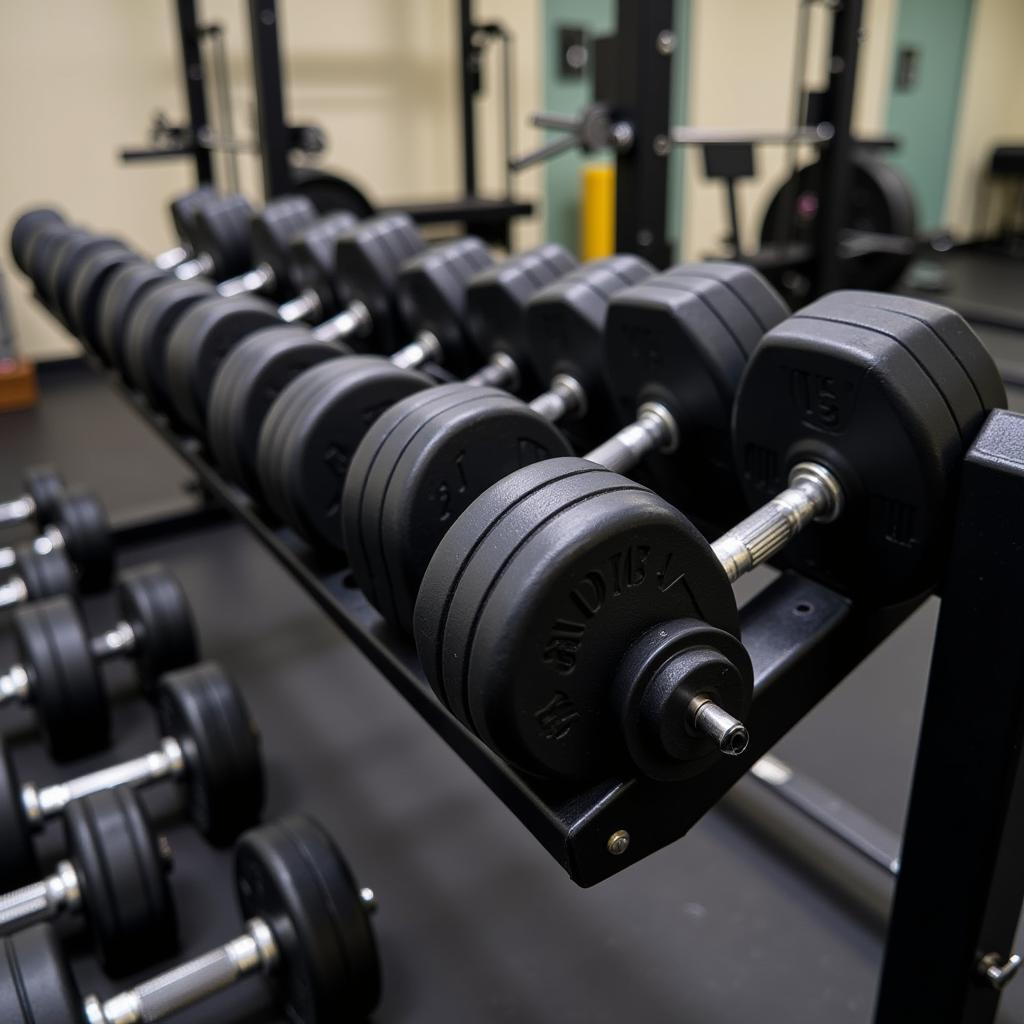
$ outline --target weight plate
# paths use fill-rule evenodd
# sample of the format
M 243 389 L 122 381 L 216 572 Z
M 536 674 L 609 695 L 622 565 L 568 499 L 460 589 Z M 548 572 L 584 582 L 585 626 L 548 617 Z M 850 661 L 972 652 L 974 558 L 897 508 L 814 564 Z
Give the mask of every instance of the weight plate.
M 184 787 L 190 819 L 210 842 L 218 846 L 230 845 L 245 830 L 258 822 L 262 812 L 265 792 L 259 733 L 237 688 L 216 663 L 206 662 L 165 674 L 160 681 L 158 693 L 158 714 L 164 734 L 178 738 L 187 765 Z
M 684 263 L 669 269 L 664 274 L 674 276 L 691 276 L 713 279 L 722 283 L 744 304 L 760 327 L 761 335 L 790 314 L 790 309 L 782 297 L 765 277 L 755 269 L 741 264 L 726 262 L 707 261 L 698 263 Z
M 68 290 L 68 325 L 88 349 L 95 351 L 97 347 L 97 323 L 99 303 L 108 282 L 115 271 L 127 264 L 137 262 L 139 257 L 122 243 L 112 242 L 98 249 L 80 261 L 71 279 Z
M 432 389 L 413 411 L 407 406 L 421 395 L 405 400 L 402 411 L 387 410 L 371 429 L 385 442 L 367 441 L 367 448 L 376 453 L 362 480 L 352 477 L 362 445 L 354 457 L 342 504 L 345 548 L 360 586 L 386 620 L 408 634 L 412 628 L 413 607 L 424 571 L 440 539 L 463 510 L 483 491 L 515 470 L 543 459 L 572 454 L 558 430 L 515 398 L 496 390 L 453 384 Z M 356 510 L 346 523 L 349 503 Z M 361 536 L 347 527 L 362 526 Z
M 347 212 L 359 219 L 370 218 L 374 213 L 374 207 L 363 191 L 351 181 L 329 172 L 303 167 L 293 167 L 291 171 L 292 179 L 291 187 L 293 192 L 310 198 L 318 210 L 324 214 L 336 212 Z
M 61 594 L 74 594 L 79 587 L 72 564 L 65 553 L 59 550 L 44 554 L 37 553 L 29 541 L 15 546 L 14 569 L 25 585 L 27 600 L 32 601 Z
M 84 594 L 106 589 L 112 577 L 116 558 L 111 530 L 104 506 L 92 493 L 79 488 L 67 490 L 55 524 L 63 539 L 66 554 L 74 566 L 80 589 Z
M 0 886 L 4 892 L 38 881 L 40 872 L 32 842 L 30 825 L 26 817 L 22 797 L 22 787 L 15 772 L 13 760 L 4 740 L 0 736 L 0 836 L 4 837 L 0 845 Z
M 229 351 L 245 337 L 262 328 L 282 324 L 274 306 L 261 298 L 243 295 L 231 298 L 214 297 L 194 304 L 180 319 L 170 334 L 167 345 L 166 358 L 167 388 L 176 416 L 198 436 L 204 432 L 207 400 L 214 375 Z
M 289 245 L 288 275 L 294 294 L 299 295 L 306 291 L 315 293 L 319 303 L 319 320 L 326 319 L 338 313 L 350 300 L 346 283 L 337 270 L 337 241 L 357 224 L 355 217 L 346 212 L 335 212 L 320 219 L 301 232 Z
M 291 290 L 289 271 L 290 243 L 305 229 L 316 221 L 317 209 L 310 199 L 301 195 L 285 195 L 269 201 L 263 209 L 253 217 L 251 227 L 251 249 L 250 262 L 252 267 L 269 266 L 273 273 L 274 282 L 258 290 L 278 304 L 290 296 Z
M 108 236 L 83 236 L 73 238 L 64 245 L 52 265 L 47 287 L 53 308 L 64 324 L 73 329 L 71 298 L 71 288 L 75 273 L 89 256 L 111 246 L 124 246 L 119 240 Z
M 27 274 L 34 284 L 37 294 L 46 306 L 50 307 L 50 298 L 45 289 L 52 264 L 57 257 L 61 248 L 73 238 L 80 237 L 87 237 L 88 233 L 77 227 L 63 223 L 51 222 L 39 228 L 33 235 L 26 249 Z
M 148 262 L 138 261 L 120 268 L 112 273 L 100 299 L 98 307 L 96 335 L 98 353 L 108 362 L 118 367 L 122 366 L 122 346 L 124 342 L 124 329 L 129 315 L 136 302 L 151 288 L 168 280 L 168 276 Z
M 196 215 L 199 209 L 217 204 L 222 201 L 213 185 L 201 185 L 179 196 L 169 204 L 169 211 L 175 234 L 182 242 L 186 248 L 191 248 L 194 241 Z
M 171 865 L 162 857 L 159 844 L 138 794 L 128 787 L 119 787 L 72 801 L 63 812 L 67 856 L 76 869 L 86 918 L 93 934 L 97 956 L 106 973 L 117 976 L 138 970 L 173 954 L 177 945 L 177 920 L 167 875 Z
M 258 496 L 260 485 L 257 471 L 259 438 L 264 420 L 277 397 L 294 379 L 312 366 L 337 358 L 341 353 L 338 346 L 315 340 L 305 328 L 281 326 L 265 328 L 250 335 L 228 354 L 214 378 L 207 410 L 207 442 L 215 461 L 226 476 Z
M 221 198 L 217 203 L 203 205 L 196 211 L 193 224 L 195 253 L 208 255 L 213 263 L 212 277 L 221 280 L 240 274 L 251 268 L 250 259 L 252 208 L 247 200 L 238 193 Z
M 43 923 L 0 939 L 0 1018 L 7 1024 L 80 1024 L 83 1019 L 82 1002 L 55 930 L 51 925 Z
M 24 492 L 32 501 L 34 506 L 33 521 L 40 526 L 44 526 L 52 522 L 59 513 L 60 507 L 66 492 L 66 486 L 62 476 L 50 465 L 37 465 L 28 468 L 23 475 L 23 484 Z
M 844 508 L 835 523 L 811 526 L 787 548 L 782 560 L 830 586 L 877 604 L 895 603 L 933 589 L 950 528 L 952 499 L 964 449 L 948 405 L 932 380 L 900 342 L 878 331 L 812 319 L 799 312 L 766 334 L 747 367 L 735 404 L 734 451 L 748 504 L 758 507 L 785 487 L 790 468 L 799 461 L 821 461 L 835 472 L 844 492 Z
M 380 971 L 376 945 L 358 885 L 332 838 L 316 823 L 306 816 L 292 816 L 248 832 L 239 842 L 235 857 L 236 884 L 243 913 L 249 918 L 257 917 L 270 925 L 281 953 L 284 968 L 270 974 L 288 1019 L 306 1024 L 324 1024 L 342 1019 L 362 1020 L 374 1010 L 380 999 Z
M 172 278 L 167 278 L 146 292 L 135 304 L 126 321 L 122 351 L 122 372 L 127 383 L 144 393 L 153 409 L 172 412 L 167 379 L 167 349 L 171 333 L 188 311 L 201 301 L 211 298 L 215 294 L 210 283 L 201 279 L 182 281 Z
M 37 710 L 37 719 L 46 747 L 54 759 L 65 761 L 104 749 L 110 742 L 111 717 L 109 703 L 99 671 L 91 652 L 90 641 L 76 604 L 66 596 L 56 596 L 17 608 L 11 619 L 20 662 L 31 675 L 31 700 Z
M 11 229 L 11 250 L 15 263 L 22 272 L 28 274 L 28 265 L 26 260 L 27 250 L 36 232 L 47 225 L 61 225 L 65 223 L 63 215 L 59 211 L 49 208 L 36 208 L 25 212 L 17 218 Z

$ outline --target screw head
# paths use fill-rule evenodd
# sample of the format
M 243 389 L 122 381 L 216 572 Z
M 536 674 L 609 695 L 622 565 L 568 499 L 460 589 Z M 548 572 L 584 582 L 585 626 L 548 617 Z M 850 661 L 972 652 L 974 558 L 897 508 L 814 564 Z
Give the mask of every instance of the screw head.
M 612 833 L 608 839 L 607 844 L 607 848 L 609 853 L 614 856 L 618 856 L 624 854 L 628 848 L 630 843 L 630 837 L 628 831 L 620 829 Z
M 378 908 L 378 902 L 374 890 L 368 887 L 362 887 L 359 891 L 359 899 L 364 909 L 369 913 L 375 913 Z
M 156 841 L 158 855 L 166 870 L 170 870 L 173 866 L 174 862 L 173 850 L 170 842 L 166 835 L 161 834 L 157 836 Z
M 663 56 L 669 56 L 675 51 L 677 41 L 675 33 L 671 30 L 666 29 L 659 32 L 656 41 L 656 48 L 658 53 Z
M 652 146 L 655 154 L 660 157 L 667 156 L 671 148 L 671 144 L 667 135 L 663 134 L 655 135 Z

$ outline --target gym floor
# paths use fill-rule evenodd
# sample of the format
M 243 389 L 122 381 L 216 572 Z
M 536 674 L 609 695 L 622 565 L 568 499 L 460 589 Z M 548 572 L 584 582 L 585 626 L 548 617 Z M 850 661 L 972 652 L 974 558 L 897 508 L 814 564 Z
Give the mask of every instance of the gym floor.
M 362 882 L 377 890 L 380 906 L 375 922 L 385 974 L 380 1022 L 523 1021 L 865 1023 L 871 1016 L 892 882 L 748 781 L 679 842 L 591 890 L 580 890 L 240 525 L 228 522 L 122 550 L 121 566 L 159 559 L 178 574 L 196 610 L 206 655 L 222 661 L 240 684 L 262 729 L 269 781 L 268 818 L 301 809 L 318 817 L 337 837 Z M 907 798 L 937 602 L 929 602 L 781 743 L 774 752 L 895 832 L 900 829 Z M 181 507 L 189 472 L 128 405 L 85 367 L 70 362 L 41 370 L 42 402 L 32 411 L 0 416 L 0 493 L 13 492 L 25 464 L 53 461 L 69 479 L 95 486 L 117 521 Z M 145 795 L 175 848 L 174 888 L 178 898 L 185 956 L 195 954 L 236 935 L 242 923 L 234 902 L 230 854 L 210 850 L 174 813 L 174 800 L 165 783 Z M 70 768 L 74 774 L 151 748 L 158 734 L 146 705 L 131 698 L 130 667 L 118 666 L 110 675 L 119 693 L 114 750 Z M 184 1024 L 281 1021 L 267 1006 L 262 980 L 251 980 L 176 1018 Z M 5 717 L 21 779 L 45 784 L 70 775 L 44 757 L 26 718 Z M 1009 377 L 1024 379 L 1024 334 L 980 328 Z M 83 947 L 74 957 L 82 990 L 108 995 L 120 987 L 102 976 Z M 1000 1022 L 1024 1020 L 1024 984 L 1005 992 Z M 97 628 L 113 617 L 103 598 L 88 601 L 87 614 Z M 1000 300 L 1009 307 L 1019 302 L 1020 263 Z M 10 638 L 0 634 L 0 657 L 14 660 Z M 1010 405 L 1024 410 L 1024 392 L 1014 390 Z

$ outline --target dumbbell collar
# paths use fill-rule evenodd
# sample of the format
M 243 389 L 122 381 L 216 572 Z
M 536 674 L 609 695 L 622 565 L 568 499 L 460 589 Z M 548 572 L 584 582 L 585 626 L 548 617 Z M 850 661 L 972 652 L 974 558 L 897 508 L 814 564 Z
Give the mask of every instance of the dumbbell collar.
M 113 765 L 68 781 L 40 788 L 31 783 L 23 785 L 21 795 L 23 807 L 28 821 L 36 826 L 61 813 L 70 802 L 97 792 L 113 789 L 124 785 L 137 787 L 167 778 L 180 778 L 186 773 L 186 763 L 180 743 L 174 737 L 166 737 L 161 740 L 159 749 L 130 760 Z
M 0 503 L 0 526 L 25 522 L 33 517 L 36 512 L 36 505 L 31 496 L 25 495 L 21 497 Z
M 513 392 L 519 391 L 521 376 L 519 368 L 514 359 L 506 352 L 499 351 L 493 353 L 484 367 L 464 379 L 464 383 L 471 386 L 489 386 Z
M 41 880 L 0 896 L 0 935 L 36 922 L 53 920 L 63 911 L 75 912 L 82 906 L 82 890 L 78 874 L 72 862 L 67 859 L 57 863 L 53 874 Z
M 314 288 L 305 288 L 296 297 L 279 306 L 277 311 L 283 322 L 288 323 L 294 323 L 301 320 L 313 320 L 323 315 L 323 305 L 319 295 Z
M 581 383 L 574 377 L 568 374 L 559 373 L 551 380 L 548 390 L 531 401 L 529 405 L 532 410 L 550 422 L 556 423 L 568 418 L 581 418 L 586 414 L 587 408 L 586 393 Z

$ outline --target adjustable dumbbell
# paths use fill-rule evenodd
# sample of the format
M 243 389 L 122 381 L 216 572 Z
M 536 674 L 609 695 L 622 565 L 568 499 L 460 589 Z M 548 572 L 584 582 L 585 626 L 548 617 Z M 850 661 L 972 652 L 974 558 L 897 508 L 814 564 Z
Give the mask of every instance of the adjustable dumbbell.
M 52 522 L 59 512 L 60 503 L 66 492 L 65 484 L 59 473 L 50 466 L 40 465 L 26 469 L 23 478 L 23 493 L 15 498 L 0 502 L 0 526 L 32 521 L 40 530 Z
M 351 456 L 369 425 L 386 408 L 406 396 L 436 385 L 432 378 L 408 367 L 425 357 L 440 361 L 456 373 L 464 373 L 481 362 L 469 337 L 466 310 L 472 279 L 492 264 L 480 242 L 466 238 L 452 248 L 432 250 L 408 262 L 401 271 L 398 296 L 421 335 L 410 349 L 403 349 L 391 357 L 352 356 L 316 365 L 296 377 L 275 400 L 260 429 L 257 451 L 257 470 L 262 494 L 271 509 L 312 543 L 339 550 L 341 545 L 338 505 Z M 531 287 L 536 288 L 561 276 L 575 264 L 560 247 L 550 245 L 510 259 L 509 265 L 531 267 Z M 507 352 L 501 352 L 465 381 L 476 387 L 494 383 L 513 388 L 518 381 L 518 366 Z M 646 263 L 636 260 L 637 273 L 649 273 Z
M 177 923 L 173 899 L 167 879 L 172 864 L 171 847 L 164 836 L 156 836 L 138 794 L 123 788 L 93 794 L 69 804 L 64 817 L 64 857 L 47 877 L 0 896 L 0 934 L 8 935 L 36 924 L 72 916 L 85 918 L 100 963 L 108 974 L 129 973 L 171 955 L 177 946 Z
M 763 507 L 711 544 L 676 508 L 639 484 L 582 459 L 559 459 L 518 470 L 482 494 L 446 532 L 429 563 L 415 606 L 414 634 L 422 666 L 437 695 L 458 718 L 504 758 L 532 773 L 577 780 L 627 773 L 667 779 L 688 777 L 744 746 L 754 681 L 749 657 L 739 641 L 739 618 L 730 582 L 786 547 L 786 564 L 864 602 L 883 606 L 908 600 L 936 587 L 948 541 L 959 466 L 986 413 L 1006 397 L 989 354 L 959 316 L 941 307 L 888 295 L 846 292 L 827 296 L 771 329 L 758 344 L 741 378 L 733 413 L 733 450 L 745 497 L 752 503 L 778 491 Z
M 151 697 L 161 676 L 169 670 L 190 665 L 198 659 L 198 641 L 187 599 L 177 579 L 159 564 L 131 568 L 122 574 L 116 586 L 120 620 L 98 636 L 90 637 L 78 606 L 66 596 L 57 596 L 17 609 L 11 620 L 20 660 L 0 677 L 0 705 L 14 701 L 33 706 L 50 755 L 59 760 L 72 759 L 107 747 L 110 736 L 110 707 L 99 664 L 118 655 L 134 659 L 142 694 Z
M 685 264 L 628 287 L 626 256 L 583 267 L 539 292 L 528 305 L 532 344 L 525 339 L 515 358 L 539 381 L 548 373 L 552 388 L 528 404 L 502 392 L 453 384 L 409 396 L 380 414 L 352 455 L 342 494 L 340 524 L 350 569 L 367 598 L 389 622 L 408 633 L 418 590 L 434 549 L 457 516 L 496 481 L 531 462 L 573 453 L 553 424 L 576 416 L 577 432 L 592 441 L 602 423 L 605 437 L 627 414 L 635 418 L 585 457 L 625 474 L 644 462 L 649 475 L 671 490 L 663 496 L 705 519 L 727 521 L 741 505 L 729 454 L 729 425 L 733 398 L 747 358 L 763 334 L 788 314 L 785 303 L 756 270 L 734 264 Z M 621 413 L 614 408 L 604 377 L 613 385 Z
M 108 587 L 113 572 L 115 557 L 112 534 L 102 502 L 89 492 L 72 488 L 59 499 L 54 519 L 45 525 L 40 535 L 30 545 L 30 549 L 40 556 L 49 556 L 59 551 L 66 556 L 74 570 L 78 589 L 84 592 L 93 592 Z M 0 547 L 0 570 L 11 569 L 19 576 L 25 577 L 24 555 L 29 545 Z
M 258 296 L 219 297 L 197 281 L 189 282 L 167 282 L 151 290 L 136 303 L 126 322 L 120 364 L 126 382 L 144 393 L 155 409 L 177 414 L 177 420 L 195 427 L 191 394 L 196 389 L 201 407 L 205 407 L 206 381 L 224 356 L 244 337 L 267 325 L 281 325 L 291 313 Z M 336 239 L 355 222 L 349 213 L 336 213 L 315 222 L 293 239 L 282 259 L 281 275 L 287 269 L 292 277 L 292 291 L 316 291 L 319 306 L 330 311 L 331 294 L 335 286 L 332 263 Z M 183 374 L 190 378 L 194 367 L 198 381 L 180 380 Z M 176 359 L 169 360 L 169 350 L 176 352 Z
M 0 1018 L 10 1024 L 141 1024 L 163 1020 L 254 974 L 266 975 L 276 1005 L 291 1024 L 327 1024 L 342 1020 L 363 1020 L 374 1010 L 380 998 L 380 968 L 369 914 L 375 905 L 372 890 L 359 887 L 335 842 L 320 825 L 308 817 L 294 816 L 254 829 L 241 838 L 235 856 L 236 892 L 246 923 L 242 934 L 210 952 L 109 998 L 81 997 L 52 927 L 42 924 L 5 939 L 0 950 Z
M 65 782 L 39 787 L 18 782 L 7 747 L 0 741 L 0 836 L 0 885 L 25 884 L 38 874 L 30 836 L 77 798 L 122 786 L 139 787 L 172 778 L 182 789 L 189 817 L 209 841 L 217 845 L 229 845 L 239 833 L 259 820 L 264 794 L 259 738 L 240 693 L 218 665 L 210 662 L 165 674 L 157 687 L 157 712 L 163 735 L 156 750 Z

